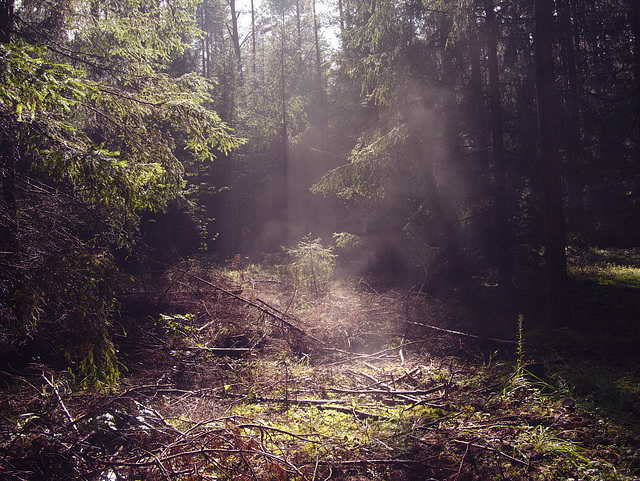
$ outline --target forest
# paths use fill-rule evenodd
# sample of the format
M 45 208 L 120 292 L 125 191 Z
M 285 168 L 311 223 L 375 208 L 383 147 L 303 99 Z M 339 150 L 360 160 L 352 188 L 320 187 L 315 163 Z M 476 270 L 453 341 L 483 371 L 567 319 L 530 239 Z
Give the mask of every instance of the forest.
M 98 0 L 0 0 L 0 479 L 15 480 L 454 480 L 640 480 L 640 2 L 623 0 Z

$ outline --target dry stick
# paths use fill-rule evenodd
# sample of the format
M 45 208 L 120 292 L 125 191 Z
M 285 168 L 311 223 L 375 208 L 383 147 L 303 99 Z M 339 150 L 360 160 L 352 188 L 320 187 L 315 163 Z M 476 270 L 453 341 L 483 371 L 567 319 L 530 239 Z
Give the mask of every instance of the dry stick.
M 415 464 L 419 461 L 412 460 L 394 459 L 366 459 L 362 460 L 352 460 L 338 461 L 334 460 L 330 461 L 319 461 L 319 464 L 330 465 L 350 466 L 365 465 L 369 464 L 374 465 L 378 465 L 411 464 Z
M 258 454 L 277 461 L 292 468 L 297 474 L 302 475 L 297 467 L 284 459 L 280 457 L 270 453 L 255 449 L 234 449 L 212 448 L 204 448 L 200 449 L 180 452 L 160 458 L 154 456 L 154 460 L 134 461 L 128 461 L 106 460 L 97 458 L 95 461 L 101 464 L 109 466 L 149 467 L 157 464 L 157 461 L 165 462 L 182 457 L 188 456 L 212 454 Z
M 408 324 L 406 323 L 405 322 L 404 330 L 400 345 L 399 351 L 399 355 L 401 362 L 401 363 L 404 367 L 405 364 L 405 360 L 402 346 L 405 342 L 406 337 L 408 328 Z M 409 300 L 405 301 L 405 313 L 406 321 L 409 321 L 409 306 L 408 301 Z
M 42 377 L 49 386 L 51 387 L 57 398 L 59 403 L 69 422 L 75 431 L 78 432 L 78 429 L 70 413 L 63 402 L 61 397 L 56 387 L 53 383 L 49 381 L 43 371 Z
M 261 431 L 265 430 L 269 430 L 294 437 L 307 442 L 321 444 L 319 441 L 309 439 L 305 436 L 300 435 L 276 428 L 261 424 L 241 424 L 236 426 L 239 428 L 255 428 Z M 316 434 L 315 436 L 320 436 Z M 314 435 L 310 434 L 309 436 Z
M 375 420 L 388 419 L 384 416 L 357 410 L 355 408 L 337 405 L 341 402 L 338 400 L 311 400 L 289 399 L 287 400 L 279 398 L 253 397 L 253 400 L 260 402 L 271 402 L 284 403 L 285 401 L 290 404 L 301 405 L 311 405 L 315 406 L 319 409 L 329 409 L 348 414 L 352 414 L 359 419 L 363 419 L 370 418 Z
M 369 375 L 365 373 L 361 373 L 355 372 L 355 374 L 358 374 L 368 379 L 375 384 L 368 386 L 368 390 L 375 386 L 379 386 L 391 392 L 396 391 L 396 390 L 388 385 L 382 381 L 377 380 L 374 376 Z M 406 395 L 399 395 L 399 397 L 405 400 L 409 401 L 413 403 L 420 402 L 420 400 Z
M 397 379 L 395 381 L 400 382 L 406 379 L 407 379 L 416 383 L 418 382 L 413 376 L 419 372 L 420 371 L 420 367 L 416 367 L 411 371 L 407 371 L 405 367 L 405 373 Z
M 317 447 L 316 450 L 316 461 L 313 474 L 312 481 L 315 481 L 316 479 L 317 472 L 319 463 L 319 458 L 317 452 Z
M 517 345 L 518 341 L 502 339 L 494 338 L 483 336 L 476 335 L 459 331 L 452 330 L 438 327 L 426 324 L 413 321 L 405 321 L 408 323 L 416 325 L 430 329 L 455 335 L 464 337 L 468 337 L 474 339 L 496 342 L 504 344 L 510 344 Z
M 373 384 L 368 385 L 367 388 L 369 389 L 373 388 L 377 386 L 381 386 L 387 389 L 391 388 L 382 381 L 377 380 L 375 377 L 365 373 L 349 370 L 346 371 L 355 375 L 363 377 L 367 379 L 373 383 Z
M 283 313 L 277 309 L 263 301 L 258 299 L 263 304 L 268 307 L 266 309 L 251 301 L 229 291 L 220 287 L 209 281 L 189 272 L 179 269 L 178 271 L 215 289 L 252 307 L 269 316 L 281 322 L 288 327 L 301 334 L 321 344 L 324 344 L 324 342 L 305 332 L 305 331 L 285 320 L 282 316 L 294 317 Z
M 254 472 L 253 468 L 245 456 L 246 455 L 242 452 L 240 452 L 240 457 L 245 464 L 249 470 L 252 478 L 253 478 L 254 481 L 257 481 L 257 478 Z
M 221 388 L 205 388 L 195 391 L 181 390 L 173 388 L 171 385 L 143 385 L 130 388 L 120 393 L 115 397 L 111 399 L 99 408 L 93 409 L 71 422 L 75 425 L 93 415 L 98 410 L 104 411 L 108 407 L 129 394 L 146 390 L 153 390 L 155 395 L 160 394 L 181 394 L 185 396 L 194 396 L 199 395 L 204 397 L 207 393 L 214 392 Z
M 169 480 L 170 478 L 169 474 L 166 470 L 161 461 L 155 454 L 151 453 L 149 453 L 153 458 L 158 466 L 159 469 L 164 479 Z M 170 462 L 169 464 L 171 467 L 172 472 L 174 471 L 172 466 Z
M 514 462 L 521 464 L 525 466 L 529 466 L 528 462 L 520 460 L 505 453 L 496 448 L 489 446 L 485 446 L 477 444 L 470 442 L 453 439 L 452 441 L 459 444 L 464 444 L 468 446 L 471 446 L 489 451 L 494 452 Z
M 366 362 L 363 362 L 363 365 L 375 371 L 379 372 L 380 370 L 379 368 L 373 365 Z
M 338 361 L 328 364 L 329 366 L 343 363 L 348 362 L 353 360 L 368 359 L 377 358 L 386 353 L 392 351 L 411 345 L 423 343 L 427 341 L 413 341 L 401 345 L 385 349 L 371 354 L 355 353 L 335 348 L 323 348 L 324 351 L 336 352 L 346 354 L 352 356 L 352 357 Z
M 378 394 L 400 396 L 409 396 L 413 395 L 415 396 L 426 395 L 444 389 L 449 383 L 445 383 L 426 390 L 378 390 L 374 389 L 356 390 L 333 388 L 329 388 L 326 390 L 333 392 L 345 394 Z
M 469 452 L 470 444 L 467 444 L 465 451 L 465 452 L 461 461 L 456 477 L 456 481 L 458 480 L 461 474 L 464 463 L 468 453 Z
M 461 415 L 462 411 L 457 413 L 453 414 L 442 417 L 423 425 L 419 425 L 414 428 L 417 429 L 428 429 L 428 428 L 440 423 L 441 422 L 446 420 L 455 418 Z

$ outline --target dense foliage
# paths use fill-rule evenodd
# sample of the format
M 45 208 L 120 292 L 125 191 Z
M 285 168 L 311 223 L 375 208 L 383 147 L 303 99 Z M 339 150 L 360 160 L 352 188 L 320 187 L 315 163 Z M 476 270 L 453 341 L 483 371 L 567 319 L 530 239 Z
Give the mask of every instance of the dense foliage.
M 213 83 L 194 73 L 176 71 L 172 64 L 184 55 L 197 31 L 190 23 L 190 5 L 176 3 L 169 6 L 125 3 L 105 6 L 84 3 L 59 5 L 22 3 L 15 14 L 15 40 L 0 45 L 2 62 L 0 97 L 3 151 L 3 196 L 2 223 L 4 246 L 2 269 L 3 332 L 6 343 L 26 356 L 34 339 L 48 345 L 52 337 L 84 385 L 112 384 L 117 376 L 117 360 L 108 333 L 108 316 L 115 306 L 115 294 L 124 285 L 113 259 L 114 249 L 131 249 L 144 211 L 158 211 L 185 199 L 185 164 L 208 162 L 241 143 L 211 108 Z

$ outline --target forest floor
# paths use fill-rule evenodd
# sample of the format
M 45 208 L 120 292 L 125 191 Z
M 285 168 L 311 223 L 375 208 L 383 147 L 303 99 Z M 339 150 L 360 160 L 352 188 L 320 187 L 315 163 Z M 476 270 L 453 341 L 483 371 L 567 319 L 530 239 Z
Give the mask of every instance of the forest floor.
M 122 479 L 196 480 L 205 479 L 272 480 L 416 480 L 535 479 L 640 480 L 640 268 L 633 258 L 608 258 L 601 252 L 597 258 L 572 260 L 572 287 L 578 325 L 562 329 L 539 322 L 535 298 L 526 312 L 498 308 L 505 299 L 493 295 L 490 288 L 467 304 L 459 299 L 440 300 L 413 290 L 377 292 L 365 285 L 346 281 L 333 281 L 322 295 L 303 294 L 278 276 L 256 268 L 218 270 L 184 265 L 139 282 L 124 300 L 113 334 L 123 363 L 123 375 L 113 393 L 78 392 L 69 373 L 35 363 L 6 381 L 0 393 L 0 478 L 20 480 L 55 479 L 117 480 Z M 478 335 L 483 322 L 494 327 L 492 338 Z

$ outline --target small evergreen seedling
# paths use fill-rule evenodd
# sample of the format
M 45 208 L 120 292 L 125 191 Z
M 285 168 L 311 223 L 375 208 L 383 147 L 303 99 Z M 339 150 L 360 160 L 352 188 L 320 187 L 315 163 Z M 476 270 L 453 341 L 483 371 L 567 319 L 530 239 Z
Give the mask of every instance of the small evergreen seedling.
M 291 270 L 296 286 L 310 291 L 316 294 L 323 292 L 326 288 L 329 279 L 333 273 L 335 265 L 335 255 L 332 247 L 323 247 L 320 238 L 312 239 L 311 234 L 308 234 L 292 248 L 283 248 L 292 259 Z

